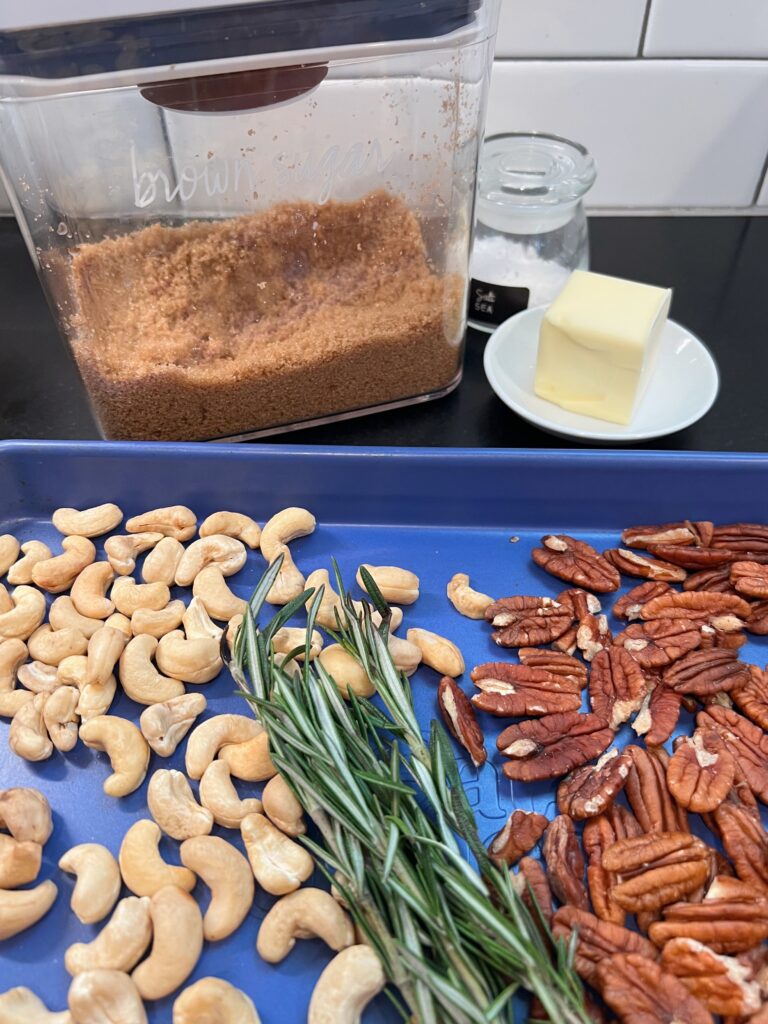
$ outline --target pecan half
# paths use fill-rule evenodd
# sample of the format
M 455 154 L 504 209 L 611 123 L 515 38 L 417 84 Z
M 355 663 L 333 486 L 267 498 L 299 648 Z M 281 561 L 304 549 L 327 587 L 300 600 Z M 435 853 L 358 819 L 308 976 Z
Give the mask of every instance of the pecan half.
M 736 591 L 740 594 L 763 600 L 768 599 L 768 566 L 756 562 L 746 561 L 740 561 L 732 564 L 730 568 L 730 579 Z
M 614 734 L 597 715 L 568 712 L 521 722 L 510 726 L 498 736 L 497 745 L 501 753 L 513 759 L 503 764 L 503 772 L 509 778 L 520 781 L 530 781 L 558 778 L 602 754 L 611 743 Z
M 647 681 L 638 663 L 620 646 L 599 652 L 594 658 L 589 683 L 590 703 L 594 712 L 615 729 L 639 709 L 648 688 Z
M 648 601 L 641 607 L 641 617 L 645 620 L 661 618 L 680 618 L 697 622 L 710 621 L 723 616 L 732 615 L 745 620 L 750 611 L 749 603 L 737 595 L 706 591 L 670 591 Z
M 735 760 L 719 733 L 714 729 L 697 728 L 692 738 L 681 738 L 676 744 L 674 753 L 667 767 L 667 780 L 668 788 L 678 804 L 695 813 L 712 812 L 721 804 L 732 787 L 735 771 Z
M 640 623 L 634 623 L 630 625 L 614 639 L 614 645 L 624 647 L 643 669 L 656 669 L 666 667 L 689 652 L 699 647 L 701 643 L 701 634 L 699 626 L 690 620 L 682 619 L 659 619 Z
M 745 623 L 734 616 L 721 616 L 713 620 L 717 625 L 705 623 L 700 625 L 701 643 L 701 649 L 723 648 L 733 650 L 739 650 L 746 642 L 746 638 L 741 631 L 745 627 Z
M 559 811 L 569 815 L 575 820 L 581 820 L 601 814 L 611 805 L 618 794 L 625 786 L 632 762 L 631 755 L 614 748 L 602 755 L 595 765 L 585 765 L 573 772 L 560 783 L 557 793 L 557 802 Z
M 634 814 L 645 833 L 688 831 L 686 811 L 675 803 L 669 792 L 666 781 L 666 773 L 669 756 L 663 748 L 644 749 L 630 744 L 624 750 L 630 752 L 632 759 L 632 765 L 625 788 L 625 794 Z
M 523 857 L 520 861 L 517 874 L 512 875 L 512 883 L 537 924 L 543 919 L 544 924 L 549 928 L 552 921 L 552 893 L 547 875 L 540 861 L 530 857 Z
M 748 632 L 757 635 L 768 635 L 768 600 L 754 603 L 745 622 L 745 627 Z
M 640 618 L 641 609 L 647 603 L 672 591 L 671 587 L 665 583 L 657 581 L 650 581 L 633 588 L 620 598 L 613 606 L 613 613 L 615 617 L 632 621 Z
M 575 652 L 577 648 L 576 638 L 577 636 L 577 629 L 576 625 L 572 625 L 568 630 L 554 641 L 551 646 L 555 650 L 572 656 Z
M 616 953 L 636 953 L 655 961 L 658 954 L 653 944 L 639 934 L 619 925 L 603 920 L 588 912 L 572 906 L 564 906 L 557 910 L 553 918 L 553 934 L 555 938 L 562 938 L 567 943 L 571 941 L 571 936 L 576 934 L 574 964 L 579 975 L 590 984 L 594 982 L 597 965 L 604 959 Z
M 667 687 L 659 681 L 645 697 L 640 709 L 631 726 L 638 736 L 644 736 L 648 746 L 659 746 L 667 741 L 672 734 L 679 718 L 682 695 Z
M 602 555 L 616 568 L 625 575 L 668 582 L 682 582 L 687 576 L 686 570 L 676 565 L 653 557 L 641 555 L 624 547 L 605 550 Z
M 584 882 L 584 861 L 572 819 L 567 815 L 562 814 L 554 818 L 547 828 L 542 849 L 552 890 L 560 902 L 585 910 L 589 910 L 589 900 Z
M 576 679 L 553 675 L 546 671 L 512 663 L 491 662 L 475 667 L 470 673 L 472 681 L 481 692 L 470 699 L 474 707 L 499 717 L 539 716 L 578 710 L 581 705 L 580 683 Z
M 518 809 L 512 813 L 503 827 L 489 844 L 489 853 L 491 860 L 498 864 L 512 865 L 537 845 L 549 823 L 546 817 L 535 812 Z
M 742 523 L 734 523 L 715 527 L 711 543 L 714 548 L 724 548 L 735 551 L 745 551 L 768 552 L 768 526 L 760 524 Z
M 763 730 L 768 732 L 768 674 L 757 666 L 750 664 L 749 669 L 750 677 L 743 685 L 735 687 L 730 693 L 730 697 L 738 709 L 749 719 Z
M 657 910 L 693 892 L 706 881 L 708 874 L 709 850 L 703 842 L 687 832 L 661 832 L 654 834 L 628 838 L 619 840 L 604 852 L 602 860 L 604 868 L 618 876 L 612 890 L 612 898 L 627 911 L 633 912 Z
M 576 637 L 577 646 L 587 662 L 591 662 L 597 653 L 612 645 L 612 634 L 608 624 L 607 616 L 603 614 L 597 615 L 589 614 L 578 621 Z
M 535 563 L 550 574 L 575 585 L 597 593 L 605 593 L 617 590 L 620 585 L 619 572 L 590 545 L 567 535 L 547 535 L 542 538 L 542 547 L 533 549 L 532 556 Z
M 736 758 L 752 793 L 764 803 L 768 804 L 768 736 L 757 726 L 734 710 L 714 704 L 697 714 L 696 722 L 698 726 L 713 727 L 718 731 Z
M 680 936 L 667 943 L 662 952 L 660 961 L 663 969 L 679 978 L 691 994 L 701 1001 L 712 1014 L 744 1016 L 756 1012 L 761 1006 L 760 985 L 749 980 L 751 968 L 734 958 L 715 953 L 705 945 L 696 940 Z
M 700 903 L 680 902 L 666 907 L 663 912 L 664 920 L 651 925 L 650 938 L 659 948 L 678 936 L 695 939 L 705 944 L 715 952 L 729 954 L 744 952 L 753 948 L 768 937 L 768 898 L 762 890 L 728 876 L 717 876 Z
M 706 569 L 695 572 L 689 573 L 683 584 L 684 591 L 706 591 L 735 594 L 730 578 L 730 563 L 724 566 L 712 569 Z
M 749 667 L 738 660 L 736 651 L 720 648 L 713 649 L 692 651 L 666 669 L 663 673 L 664 685 L 680 693 L 701 696 L 719 692 L 727 692 L 749 680 Z
M 714 811 L 714 816 L 725 852 L 730 859 L 738 878 L 768 894 L 768 836 L 762 826 L 759 817 L 746 807 L 731 801 L 725 801 Z
M 573 618 L 570 606 L 562 606 L 549 597 L 533 597 L 524 595 L 504 598 L 494 602 L 486 609 L 485 617 L 495 628 L 492 638 L 499 645 L 505 647 L 537 646 L 552 642 L 568 630 L 572 626 Z
M 619 839 L 642 834 L 642 829 L 630 811 L 615 802 L 606 813 L 590 819 L 585 822 L 583 833 L 583 845 L 587 860 L 587 880 L 593 908 L 597 916 L 604 920 L 623 925 L 626 913 L 611 897 L 611 888 L 615 881 L 615 876 L 603 867 L 602 858 L 604 851 Z
M 517 653 L 521 663 L 527 667 L 546 671 L 555 676 L 561 676 L 578 680 L 581 690 L 587 685 L 588 677 L 587 667 L 578 659 L 565 653 L 528 647 L 530 648 L 520 648 Z
M 649 545 L 648 550 L 654 557 L 671 563 L 686 569 L 694 571 L 718 567 L 734 561 L 738 556 L 732 551 L 700 547 L 683 547 L 665 544 Z
M 468 753 L 475 767 L 481 767 L 487 759 L 483 733 L 478 723 L 471 703 L 453 678 L 444 675 L 438 686 L 438 707 L 449 731 L 454 738 Z
M 654 960 L 635 953 L 614 955 L 604 960 L 597 966 L 594 984 L 606 1003 L 618 1016 L 622 1024 L 713 1024 L 713 1018 L 709 1012 L 686 988 L 677 978 L 664 971 Z
M 580 587 L 572 587 L 561 591 L 555 598 L 556 602 L 572 610 L 573 617 L 578 620 L 584 618 L 588 615 L 598 615 L 602 610 L 601 602 L 596 596 Z
M 699 543 L 699 538 L 692 523 L 683 521 L 678 522 L 647 526 L 635 526 L 625 529 L 621 535 L 621 543 L 630 547 L 643 548 L 654 545 L 664 544 L 678 546 L 689 546 Z

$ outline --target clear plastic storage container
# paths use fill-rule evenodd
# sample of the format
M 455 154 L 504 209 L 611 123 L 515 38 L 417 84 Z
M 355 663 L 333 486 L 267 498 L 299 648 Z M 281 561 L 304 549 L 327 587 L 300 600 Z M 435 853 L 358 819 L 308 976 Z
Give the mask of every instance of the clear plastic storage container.
M 61 5 L 67 25 L 31 25 L 22 4 L 0 15 L 0 160 L 7 189 L 56 317 L 75 359 L 103 434 L 109 438 L 194 439 L 255 436 L 444 395 L 460 381 L 466 316 L 467 275 L 476 172 L 499 0 L 262 0 L 212 8 L 195 0 L 155 0 L 164 13 L 124 15 L 118 0 L 103 3 L 101 20 L 78 20 L 78 6 L 94 10 L 86 0 Z

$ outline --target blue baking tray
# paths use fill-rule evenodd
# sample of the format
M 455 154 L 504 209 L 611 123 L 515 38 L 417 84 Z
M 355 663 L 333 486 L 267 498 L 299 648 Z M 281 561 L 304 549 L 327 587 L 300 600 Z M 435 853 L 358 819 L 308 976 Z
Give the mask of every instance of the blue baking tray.
M 350 586 L 359 563 L 402 564 L 421 576 L 421 598 L 406 611 L 403 628 L 418 626 L 444 633 L 460 644 L 468 669 L 481 662 L 508 656 L 492 643 L 487 625 L 460 617 L 445 599 L 445 584 L 456 571 L 468 572 L 475 587 L 496 596 L 520 593 L 555 595 L 563 586 L 533 565 L 529 554 L 544 531 L 571 532 L 601 548 L 615 545 L 620 529 L 630 524 L 661 522 L 680 518 L 765 521 L 768 504 L 768 456 L 637 452 L 495 451 L 154 444 L 0 442 L 0 533 L 13 532 L 21 541 L 39 537 L 56 547 L 60 539 L 50 524 L 51 512 L 59 506 L 83 507 L 115 500 L 128 516 L 159 505 L 185 503 L 201 518 L 223 508 L 246 512 L 262 522 L 286 504 L 307 505 L 318 518 L 316 533 L 291 545 L 297 562 L 306 574 L 336 558 Z M 54 812 L 54 833 L 45 848 L 40 879 L 54 878 L 60 892 L 52 911 L 32 929 L 0 945 L 0 990 L 23 984 L 33 988 L 53 1010 L 65 1007 L 69 978 L 63 966 L 63 951 L 73 942 L 91 940 L 100 926 L 82 926 L 68 908 L 73 879 L 56 868 L 61 853 L 78 842 L 99 841 L 116 853 L 130 823 L 146 815 L 146 784 L 122 801 L 107 798 L 100 787 L 109 770 L 106 758 L 84 747 L 35 765 L 13 757 L 5 742 L 8 723 L 0 721 L 0 787 L 35 785 L 47 795 Z M 280 966 L 263 964 L 254 950 L 259 923 L 274 900 L 262 891 L 243 927 L 230 940 L 207 945 L 191 980 L 215 974 L 244 989 L 255 1002 L 264 1024 L 304 1022 L 311 989 L 331 954 L 319 941 L 302 941 Z M 511 785 L 502 774 L 494 740 L 506 722 L 482 715 L 490 761 L 478 774 L 460 753 L 461 773 L 484 840 L 492 838 L 514 806 L 555 814 L 554 784 Z M 206 716 L 245 709 L 227 672 L 201 688 L 208 700 Z M 425 734 L 435 713 L 436 673 L 422 668 L 413 678 L 414 699 Z M 246 567 L 229 582 L 241 596 L 248 596 L 265 566 L 259 553 L 250 553 Z M 397 1019 L 383 996 L 365 1013 L 365 1024 L 383 1024 Z M 741 653 L 745 660 L 765 664 L 767 643 L 752 637 Z M 148 1007 L 152 1024 L 170 1024 L 172 997 Z M 122 695 L 111 712 L 136 720 L 141 709 Z M 153 756 L 148 774 L 158 767 L 183 767 L 183 747 L 170 761 Z M 161 849 L 166 858 L 178 863 L 176 843 L 164 838 Z M 237 832 L 214 830 L 239 845 Z M 617 742 L 629 742 L 633 734 L 626 729 Z M 196 893 L 204 907 L 207 899 L 203 886 Z

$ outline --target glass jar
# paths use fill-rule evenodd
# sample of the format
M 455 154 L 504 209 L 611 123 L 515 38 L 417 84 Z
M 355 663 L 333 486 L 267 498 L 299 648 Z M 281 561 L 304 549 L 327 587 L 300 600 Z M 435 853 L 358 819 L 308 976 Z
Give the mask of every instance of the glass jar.
M 551 304 L 574 269 L 588 269 L 589 257 L 588 226 L 581 199 L 594 183 L 597 167 L 584 146 L 557 136 L 534 132 L 493 135 L 487 138 L 482 149 L 478 183 L 475 233 L 470 270 L 469 321 L 472 327 L 489 332 L 512 315 L 529 307 Z
M 461 380 L 476 171 L 500 0 L 254 0 L 226 5 L 178 0 L 165 13 L 139 17 L 135 0 L 73 1 L 39 13 L 62 24 L 35 24 L 35 5 L 0 5 L 0 165 L 13 207 L 62 333 L 74 356 L 103 436 L 120 439 L 184 440 L 252 437 L 439 397 Z

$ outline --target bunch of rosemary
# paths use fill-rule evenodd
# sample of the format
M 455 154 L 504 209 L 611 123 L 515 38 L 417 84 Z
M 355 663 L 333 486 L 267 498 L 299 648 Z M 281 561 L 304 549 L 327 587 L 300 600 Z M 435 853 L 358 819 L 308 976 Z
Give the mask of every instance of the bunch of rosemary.
M 509 873 L 489 862 L 461 783 L 449 740 L 440 725 L 433 720 L 429 742 L 425 744 L 414 710 L 408 679 L 394 668 L 387 647 L 389 608 L 364 570 L 367 591 L 384 621 L 376 628 L 368 604 L 359 615 L 335 570 L 343 605 L 336 640 L 358 659 L 376 686 L 384 710 L 353 695 L 347 704 L 321 663 L 309 661 L 309 642 L 322 593 L 309 591 L 280 610 L 264 628 L 258 626 L 259 613 L 281 563 L 271 565 L 253 594 L 235 645 L 231 671 L 268 732 L 273 761 L 317 827 L 321 842 L 301 837 L 347 903 L 357 925 L 378 954 L 392 987 L 385 990 L 402 1015 L 424 1024 L 483 1024 L 514 1021 L 512 997 L 519 987 L 537 995 L 549 1019 L 558 1024 L 590 1024 L 583 1006 L 583 988 L 571 965 L 573 949 L 541 937 L 547 926 L 532 916 L 512 886 Z M 273 634 L 308 602 L 307 638 L 304 663 L 277 664 L 270 647 Z M 477 868 L 461 855 L 457 837 L 463 838 L 475 857 Z

